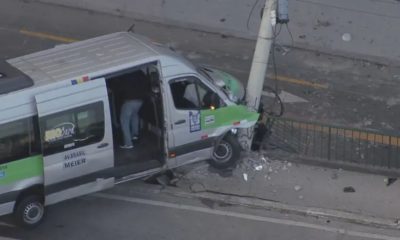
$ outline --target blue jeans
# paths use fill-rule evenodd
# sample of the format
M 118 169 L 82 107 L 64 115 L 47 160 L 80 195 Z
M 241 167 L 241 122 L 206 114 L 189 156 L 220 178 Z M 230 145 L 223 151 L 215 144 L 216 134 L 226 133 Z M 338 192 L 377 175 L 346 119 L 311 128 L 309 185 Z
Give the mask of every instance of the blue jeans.
M 143 101 L 139 99 L 134 99 L 136 100 L 129 100 L 125 102 L 122 106 L 121 110 L 120 119 L 123 136 L 124 144 L 126 146 L 132 146 L 132 137 L 138 135 L 139 127 L 139 118 L 138 113 L 143 103 Z

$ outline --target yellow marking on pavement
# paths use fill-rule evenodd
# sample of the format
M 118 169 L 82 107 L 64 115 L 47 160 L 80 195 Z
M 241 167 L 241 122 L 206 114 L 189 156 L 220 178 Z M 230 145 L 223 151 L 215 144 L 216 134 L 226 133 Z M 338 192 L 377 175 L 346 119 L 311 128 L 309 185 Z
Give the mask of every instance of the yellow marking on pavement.
M 76 39 L 65 37 L 55 35 L 47 33 L 37 32 L 21 29 L 19 32 L 24 35 L 46 39 L 60 42 L 67 43 L 72 43 L 80 40 Z
M 392 136 L 378 133 L 374 133 L 365 131 L 358 129 L 354 129 L 354 130 L 337 127 L 333 127 L 320 125 L 312 123 L 307 123 L 293 122 L 293 127 L 307 130 L 329 134 L 332 136 L 336 135 L 339 136 L 355 140 L 366 141 L 373 143 L 382 144 L 392 146 L 400 146 L 400 137 L 396 136 Z
M 290 77 L 279 75 L 278 74 L 276 78 L 278 81 L 282 81 L 287 82 L 293 84 L 306 86 L 311 87 L 317 89 L 327 89 L 330 87 L 326 84 L 324 84 L 314 83 L 314 82 L 302 79 L 298 79 Z M 240 69 L 234 68 L 226 68 L 225 66 L 213 65 L 215 68 L 224 69 L 228 71 L 233 73 L 235 72 L 239 74 L 248 74 L 248 72 Z M 267 78 L 271 79 L 275 79 L 274 75 L 268 73 Z
M 324 84 L 315 83 L 313 82 L 301 79 L 298 79 L 284 76 L 278 75 L 277 78 L 277 80 L 286 82 L 294 84 L 306 86 L 318 89 L 328 89 L 328 85 Z M 274 77 L 270 75 L 267 77 L 272 78 Z

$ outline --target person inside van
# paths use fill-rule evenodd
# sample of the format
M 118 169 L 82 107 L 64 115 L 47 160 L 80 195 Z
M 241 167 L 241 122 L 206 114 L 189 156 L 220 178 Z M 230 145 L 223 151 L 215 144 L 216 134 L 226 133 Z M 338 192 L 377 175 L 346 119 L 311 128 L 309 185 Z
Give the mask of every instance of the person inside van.
M 136 71 L 131 75 L 127 76 L 127 78 L 122 89 L 122 95 L 124 102 L 121 108 L 120 119 L 121 127 L 123 138 L 123 143 L 120 147 L 124 149 L 132 149 L 133 147 L 132 140 L 138 140 L 139 132 L 139 112 L 143 104 L 144 99 L 146 95 L 146 87 L 147 79 L 145 75 L 142 71 Z

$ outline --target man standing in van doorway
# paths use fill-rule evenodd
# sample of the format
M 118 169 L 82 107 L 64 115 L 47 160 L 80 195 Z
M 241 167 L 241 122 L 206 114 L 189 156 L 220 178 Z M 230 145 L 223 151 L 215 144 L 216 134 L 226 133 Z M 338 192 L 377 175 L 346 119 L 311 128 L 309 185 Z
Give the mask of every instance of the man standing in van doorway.
M 120 119 L 123 137 L 123 143 L 120 147 L 124 149 L 132 149 L 133 147 L 132 140 L 137 140 L 139 133 L 139 111 L 143 104 L 143 100 L 146 89 L 144 88 L 146 79 L 145 75 L 141 72 L 136 72 L 125 79 L 124 78 L 122 91 L 124 102 L 121 109 Z

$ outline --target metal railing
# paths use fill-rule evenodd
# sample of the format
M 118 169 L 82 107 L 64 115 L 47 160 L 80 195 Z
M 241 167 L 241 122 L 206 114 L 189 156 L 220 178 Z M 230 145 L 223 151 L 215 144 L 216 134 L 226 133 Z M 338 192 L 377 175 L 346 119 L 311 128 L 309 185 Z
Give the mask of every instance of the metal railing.
M 329 162 L 346 163 L 369 167 L 376 167 L 388 169 L 400 169 L 400 135 L 382 133 L 375 131 L 344 127 L 312 122 L 308 122 L 285 118 L 269 118 L 267 121 L 271 130 L 264 139 L 263 146 L 271 145 L 288 152 L 296 154 L 303 157 L 317 159 Z

